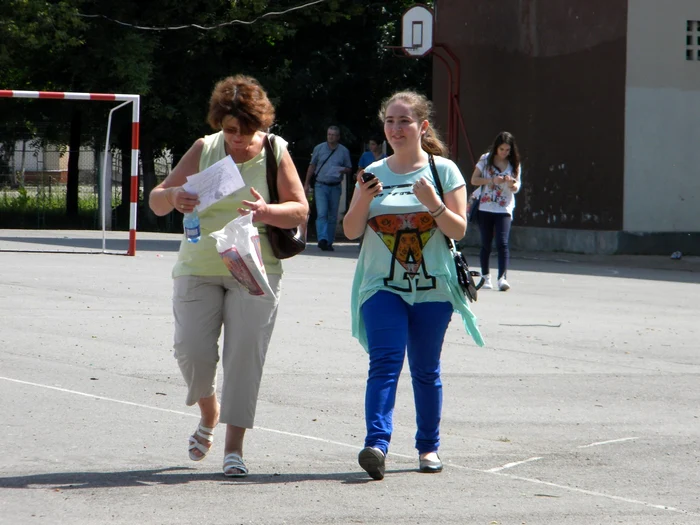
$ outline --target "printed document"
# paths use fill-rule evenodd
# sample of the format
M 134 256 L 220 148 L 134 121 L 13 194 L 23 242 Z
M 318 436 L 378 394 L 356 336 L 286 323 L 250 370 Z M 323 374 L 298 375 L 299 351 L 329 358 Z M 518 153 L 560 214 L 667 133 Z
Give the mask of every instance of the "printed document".
M 187 182 L 183 185 L 183 189 L 187 192 L 197 194 L 199 199 L 200 203 L 196 208 L 199 213 L 208 207 L 245 186 L 243 179 L 235 163 L 228 154 L 226 157 L 202 171 L 198 173 L 187 177 Z

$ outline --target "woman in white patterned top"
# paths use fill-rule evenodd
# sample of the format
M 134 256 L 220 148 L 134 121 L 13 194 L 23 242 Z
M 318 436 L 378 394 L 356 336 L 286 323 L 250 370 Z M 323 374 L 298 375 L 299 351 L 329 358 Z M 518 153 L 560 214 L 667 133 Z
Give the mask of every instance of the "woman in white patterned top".
M 520 156 L 514 136 L 505 131 L 498 134 L 488 152 L 481 156 L 471 178 L 471 183 L 479 188 L 474 195 L 479 199 L 478 220 L 481 237 L 480 261 L 484 283 L 483 288 L 492 289 L 489 265 L 490 254 L 495 232 L 498 255 L 498 289 L 505 292 L 511 287 L 505 278 L 509 259 L 509 238 L 513 212 L 515 205 L 515 195 L 521 187 L 521 173 Z

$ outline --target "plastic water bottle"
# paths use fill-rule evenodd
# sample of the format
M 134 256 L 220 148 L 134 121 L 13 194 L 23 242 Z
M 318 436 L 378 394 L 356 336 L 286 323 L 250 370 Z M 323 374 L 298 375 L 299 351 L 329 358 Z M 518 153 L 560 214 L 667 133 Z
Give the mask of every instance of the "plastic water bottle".
M 195 208 L 192 212 L 184 214 L 183 224 L 186 237 L 187 241 L 193 243 L 197 243 L 200 239 L 201 236 L 200 221 L 197 210 Z

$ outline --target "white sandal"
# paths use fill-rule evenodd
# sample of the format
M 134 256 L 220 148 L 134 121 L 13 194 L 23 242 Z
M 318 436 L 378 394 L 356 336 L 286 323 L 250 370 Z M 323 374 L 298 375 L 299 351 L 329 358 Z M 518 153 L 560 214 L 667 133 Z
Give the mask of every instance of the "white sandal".
M 229 453 L 224 457 L 223 469 L 224 475 L 228 477 L 244 477 L 248 475 L 248 469 L 244 463 L 242 457 L 236 453 Z
M 193 435 L 189 437 L 189 445 L 188 450 L 190 459 L 194 461 L 200 461 L 205 458 L 210 451 L 214 436 L 213 435 L 214 428 L 205 427 L 200 423 Z M 194 437 L 197 436 L 208 443 L 209 447 L 206 446 Z M 194 454 L 195 449 L 199 451 L 201 455 Z

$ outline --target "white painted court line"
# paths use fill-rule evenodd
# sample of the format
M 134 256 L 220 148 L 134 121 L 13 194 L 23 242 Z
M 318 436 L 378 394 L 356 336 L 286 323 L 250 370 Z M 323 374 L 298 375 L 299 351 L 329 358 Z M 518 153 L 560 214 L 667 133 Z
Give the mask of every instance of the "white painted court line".
M 542 457 L 533 457 L 522 461 L 509 463 L 502 466 L 486 470 L 485 472 L 497 472 L 524 464 L 542 459 Z
M 576 448 L 587 448 L 592 447 L 609 444 L 623 442 L 640 439 L 637 437 L 626 437 L 628 438 L 623 438 L 605 441 L 599 442 L 595 442 L 587 445 L 583 445 Z
M 491 472 L 493 473 L 519 466 L 528 463 L 542 459 L 542 457 L 535 457 L 524 460 L 516 462 L 508 463 L 500 467 L 496 467 L 491 469 L 486 470 L 486 472 Z M 626 437 L 628 438 L 623 438 L 592 443 L 587 445 L 578 446 L 577 448 L 587 448 L 597 446 L 624 442 L 639 439 L 638 437 Z
M 116 403 L 131 406 L 175 414 L 189 417 L 200 418 L 197 414 L 158 407 L 116 399 L 77 391 L 53 386 L 9 378 L 0 376 L 0 380 L 4 380 L 12 382 L 77 395 Z M 254 430 L 259 430 L 267 432 L 331 444 L 357 450 L 361 450 L 363 447 L 312 436 L 256 426 Z M 392 456 L 413 459 L 413 455 L 408 455 L 390 452 L 388 453 Z
M 168 409 L 161 408 L 122 400 L 115 399 L 97 395 L 85 393 L 53 386 L 24 381 L 0 376 L 0 379 L 12 382 L 63 392 L 82 396 L 97 399 L 133 406 L 182 415 L 192 417 L 197 417 L 195 414 Z
M 513 479 L 538 484 L 572 492 L 575 492 L 592 496 L 605 498 L 630 504 L 639 505 L 659 510 L 663 510 L 690 516 L 696 516 L 700 517 L 700 513 L 691 512 L 679 508 L 656 504 L 634 499 L 617 496 L 559 484 L 548 482 L 533 478 L 527 478 L 505 473 L 495 473 L 495 475 L 504 476 Z
M 503 477 L 535 484 L 547 486 L 570 492 L 573 492 L 646 507 L 691 516 L 696 516 L 700 517 L 700 513 L 696 513 L 677 508 L 603 493 L 544 481 L 537 479 L 518 476 L 498 471 L 493 469 L 485 470 L 449 463 L 445 463 L 451 467 L 458 469 Z M 131 402 L 57 387 L 0 376 L 1 380 L 92 398 L 103 400 L 125 405 L 192 417 L 198 417 L 196 414 Z M 306 435 L 259 427 L 254 428 L 258 430 L 341 446 L 347 448 L 360 449 L 361 447 L 344 443 Z M 389 455 L 405 458 L 413 459 L 414 455 L 405 455 L 390 452 Z M 534 461 L 541 458 L 530 458 Z M 628 440 L 637 438 L 624 438 Z
M 279 430 L 256 426 L 254 430 L 261 430 L 272 433 L 294 437 L 336 445 L 357 450 L 361 450 L 363 447 L 321 438 Z M 410 459 L 414 459 L 416 455 L 408 455 L 390 452 L 387 455 Z

